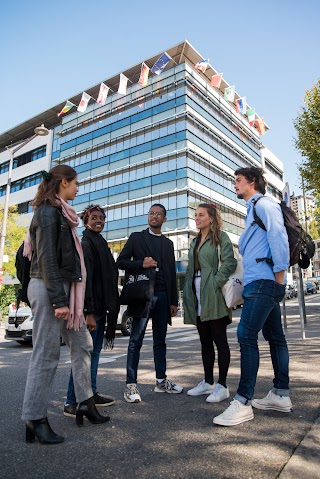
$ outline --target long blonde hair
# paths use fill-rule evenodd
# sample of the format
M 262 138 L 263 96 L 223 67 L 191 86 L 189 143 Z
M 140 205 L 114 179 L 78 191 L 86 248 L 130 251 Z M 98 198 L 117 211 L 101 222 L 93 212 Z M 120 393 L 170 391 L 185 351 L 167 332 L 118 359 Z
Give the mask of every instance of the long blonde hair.
M 216 206 L 216 205 L 213 204 L 204 203 L 197 205 L 197 208 L 205 208 L 207 211 L 209 215 L 212 220 L 210 227 L 209 233 L 208 234 L 210 238 L 211 243 L 213 243 L 216 245 L 220 244 L 220 236 L 223 225 L 223 222 L 219 211 Z M 201 232 L 199 232 L 199 235 L 201 235 Z

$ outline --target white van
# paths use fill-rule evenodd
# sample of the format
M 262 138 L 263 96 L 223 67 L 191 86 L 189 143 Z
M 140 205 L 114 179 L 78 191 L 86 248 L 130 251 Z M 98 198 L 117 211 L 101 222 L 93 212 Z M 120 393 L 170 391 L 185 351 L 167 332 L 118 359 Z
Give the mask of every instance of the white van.
M 21 344 L 26 343 L 31 343 L 32 339 L 33 319 L 30 307 L 21 307 L 16 311 L 10 309 L 8 318 L 5 323 L 5 339 L 10 340 L 14 340 Z M 132 318 L 127 315 L 127 306 L 121 305 L 117 322 L 117 329 L 121 331 L 123 335 L 128 336 L 130 335 L 132 326 Z

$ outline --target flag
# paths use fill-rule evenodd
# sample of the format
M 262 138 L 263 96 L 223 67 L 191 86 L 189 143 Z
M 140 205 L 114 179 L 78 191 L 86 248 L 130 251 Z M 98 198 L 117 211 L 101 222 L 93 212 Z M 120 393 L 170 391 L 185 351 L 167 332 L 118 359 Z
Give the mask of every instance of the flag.
M 158 75 L 162 72 L 169 62 L 170 62 L 171 58 L 166 52 L 164 52 L 161 57 L 157 60 L 151 69 L 151 72 L 154 74 Z
M 250 126 L 253 126 L 254 125 L 255 115 L 255 108 L 252 108 L 246 111 L 246 115 L 247 115 Z
M 109 92 L 109 88 L 105 83 L 101 83 L 99 92 L 98 97 L 96 101 L 99 104 L 104 105 Z
M 227 101 L 233 102 L 234 101 L 235 91 L 235 86 L 231 86 L 226 88 L 225 87 L 224 94 L 224 99 Z
M 57 115 L 58 116 L 59 116 L 68 112 L 72 107 L 76 106 L 76 105 L 69 101 L 67 101 L 65 105 L 62 109 Z
M 260 134 L 260 135 L 264 135 L 265 133 L 265 128 L 264 119 L 262 118 L 258 118 L 260 119 L 256 119 L 255 123 L 256 123 L 257 128 Z
M 144 87 L 147 86 L 148 82 L 149 70 L 151 69 L 144 63 L 142 63 L 141 70 L 140 78 L 139 79 L 138 83 Z
M 208 60 L 202 60 L 198 62 L 195 64 L 195 68 L 199 70 L 203 73 L 205 72 L 208 66 L 210 59 L 206 59 Z
M 285 184 L 285 187 L 282 192 L 283 201 L 285 202 L 288 207 L 290 207 L 290 194 L 289 185 L 287 181 Z
M 246 112 L 246 97 L 244 97 L 236 99 L 236 111 L 239 113 L 245 114 Z
M 125 95 L 126 93 L 128 79 L 124 74 L 120 73 L 120 81 L 118 89 L 118 93 L 122 95 Z
M 222 77 L 223 73 L 218 73 L 220 74 L 213 75 L 210 82 L 210 86 L 213 87 L 220 88 L 222 80 Z
M 89 95 L 85 92 L 83 92 L 80 102 L 77 109 L 78 112 L 85 112 L 86 109 L 88 105 L 89 99 L 90 101 L 91 96 Z

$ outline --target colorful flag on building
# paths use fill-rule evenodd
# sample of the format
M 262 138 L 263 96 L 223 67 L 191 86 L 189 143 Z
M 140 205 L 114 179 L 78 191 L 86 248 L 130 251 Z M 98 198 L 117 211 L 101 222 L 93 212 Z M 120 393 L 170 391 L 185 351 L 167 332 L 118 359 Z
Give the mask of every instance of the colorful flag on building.
M 255 117 L 255 108 L 252 108 L 246 111 L 246 115 L 247 115 L 250 126 L 253 126 L 254 125 Z
M 236 110 L 238 113 L 245 114 L 246 112 L 246 97 L 241 97 L 243 98 L 238 98 L 235 103 L 236 105 Z
M 151 72 L 154 74 L 158 75 L 162 72 L 169 62 L 170 62 L 171 58 L 165 51 L 161 56 L 155 63 L 151 69 Z
M 102 83 L 101 83 L 99 92 L 98 97 L 96 101 L 99 104 L 104 105 L 109 92 L 109 88 L 106 84 Z
M 262 118 L 258 118 L 260 119 L 256 119 L 255 122 L 258 130 L 260 134 L 260 135 L 264 135 L 266 131 L 265 128 L 264 119 Z
M 227 101 L 232 102 L 234 101 L 235 93 L 235 86 L 231 86 L 226 88 L 225 87 L 224 94 L 224 99 Z
M 144 87 L 147 86 L 148 82 L 149 70 L 151 69 L 144 63 L 142 63 L 141 70 L 140 78 L 139 79 L 138 83 Z
M 220 74 L 213 75 L 210 82 L 210 86 L 213 87 L 220 88 L 222 80 L 223 73 L 218 73 Z
M 89 99 L 90 101 L 91 96 L 89 95 L 85 92 L 83 92 L 80 102 L 77 109 L 78 112 L 85 112 L 86 109 L 88 105 Z
M 195 68 L 199 70 L 203 73 L 205 72 L 209 64 L 210 59 L 205 60 L 205 59 L 200 61 L 195 64 Z
M 127 87 L 128 79 L 124 74 L 120 73 L 120 81 L 118 89 L 118 93 L 125 96 Z
M 62 115 L 68 112 L 72 107 L 76 106 L 76 105 L 69 101 L 67 101 L 65 105 L 62 109 L 57 115 L 58 116 Z

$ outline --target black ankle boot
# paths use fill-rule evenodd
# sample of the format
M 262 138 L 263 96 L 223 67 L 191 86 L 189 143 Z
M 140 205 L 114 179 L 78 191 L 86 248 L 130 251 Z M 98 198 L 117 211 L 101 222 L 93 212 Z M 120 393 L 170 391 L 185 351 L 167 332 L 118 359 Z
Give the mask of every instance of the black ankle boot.
M 35 441 L 36 436 L 38 440 L 41 444 L 56 444 L 60 443 L 64 441 L 64 437 L 59 435 L 55 434 L 50 425 L 47 418 L 36 420 L 28 420 L 26 423 L 26 442 L 31 443 Z
M 98 411 L 95 405 L 94 396 L 93 396 L 87 400 L 80 403 L 77 408 L 76 417 L 76 423 L 79 427 L 83 425 L 83 419 L 84 415 L 92 424 L 101 424 L 106 422 L 110 420 L 110 416 L 102 416 Z

